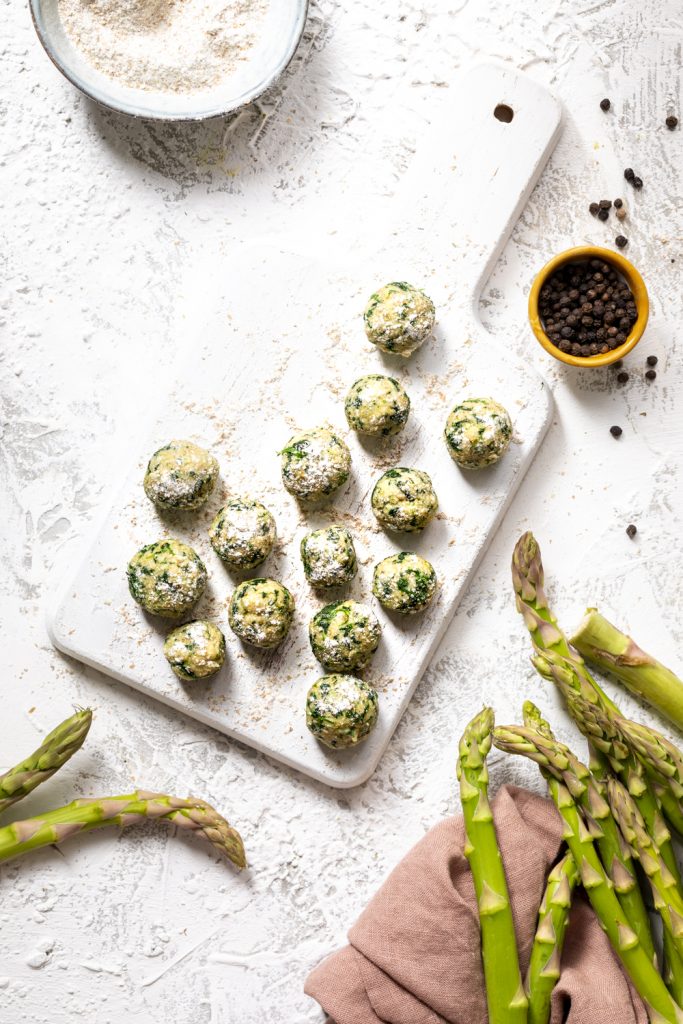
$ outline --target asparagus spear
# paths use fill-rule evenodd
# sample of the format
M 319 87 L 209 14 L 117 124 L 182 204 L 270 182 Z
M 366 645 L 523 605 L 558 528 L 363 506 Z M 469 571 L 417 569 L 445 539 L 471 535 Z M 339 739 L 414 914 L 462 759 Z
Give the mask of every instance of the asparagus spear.
M 683 954 L 683 899 L 675 878 L 667 868 L 658 845 L 646 829 L 644 821 L 635 802 L 621 782 L 612 777 L 607 784 L 610 806 L 626 841 L 637 856 L 645 873 L 650 881 L 655 906 L 662 918 L 664 926 L 672 937 L 679 954 Z
M 646 779 L 646 768 L 657 778 L 659 792 L 668 806 L 671 802 L 664 786 L 670 785 L 679 766 L 683 780 L 683 758 L 675 746 L 654 730 L 630 721 L 602 706 L 590 689 L 584 686 L 572 663 L 555 652 L 546 651 L 535 656 L 534 661 L 540 674 L 555 681 L 564 696 L 570 713 L 594 750 L 607 760 L 612 771 L 623 781 L 634 798 L 651 834 L 663 847 L 663 852 L 670 870 L 680 879 L 668 831 L 662 816 L 658 798 Z M 670 808 L 675 827 L 680 823 L 683 829 L 683 817 L 677 805 Z
M 555 737 L 548 721 L 544 719 L 540 710 L 532 701 L 527 700 L 523 704 L 523 717 L 524 725 L 554 741 Z
M 529 1001 L 529 1024 L 549 1024 L 552 992 L 560 976 L 561 958 L 573 890 L 578 881 L 578 871 L 571 853 L 566 853 L 550 872 L 539 913 L 539 920 L 533 942 L 527 979 L 527 989 Z M 525 725 L 551 740 L 555 739 L 548 721 L 544 719 L 538 707 L 529 700 L 523 703 L 523 720 Z M 541 771 L 547 779 L 546 770 L 541 766 Z
M 553 738 L 549 730 L 543 733 L 526 726 L 509 726 L 495 729 L 494 736 L 496 746 L 514 753 L 521 753 L 537 762 L 548 782 L 552 776 L 564 784 L 581 810 L 596 844 L 608 877 L 612 883 L 625 916 L 647 954 L 654 960 L 654 949 L 647 912 L 637 880 L 634 864 L 601 789 L 589 770 L 572 752 L 568 747 Z
M 572 854 L 568 853 L 551 869 L 539 913 L 539 919 L 531 952 L 527 984 L 529 1003 L 529 1024 L 549 1024 L 552 992 L 560 976 L 561 957 L 569 914 L 572 892 L 579 878 L 578 871 Z
M 683 1012 L 676 1004 L 634 930 L 630 926 L 598 856 L 591 834 L 567 786 L 553 775 L 549 777 L 550 794 L 564 822 L 564 838 L 579 870 L 582 883 L 593 908 L 634 986 L 645 1003 L 651 1022 L 667 1022 L 679 1024 L 683 1021 Z M 518 744 L 514 731 L 496 729 L 493 734 L 496 745 L 513 753 L 528 754 L 527 743 Z M 539 741 L 544 739 L 539 733 Z
M 610 672 L 634 694 L 653 706 L 679 728 L 683 730 L 683 681 L 667 668 L 640 648 L 631 638 L 623 633 L 600 614 L 597 609 L 590 608 L 572 636 L 571 642 L 583 656 L 603 670 Z
M 680 804 L 683 793 L 683 757 L 676 747 L 654 729 L 631 721 L 601 705 L 599 698 L 577 673 L 573 663 L 556 652 L 537 650 L 532 660 L 540 675 L 555 682 L 565 698 L 568 710 L 588 739 L 591 752 L 598 757 L 597 763 L 590 762 L 593 775 L 604 776 L 604 765 L 609 762 L 613 771 L 626 777 L 630 791 L 636 790 L 646 798 L 645 789 L 649 788 L 656 804 L 661 803 L 665 816 L 677 831 L 683 836 L 683 809 Z M 649 787 L 645 784 L 643 772 L 649 776 Z M 654 821 L 654 807 L 649 813 Z
M 21 799 L 50 777 L 82 746 L 92 722 L 92 710 L 83 708 L 68 718 L 53 730 L 43 741 L 39 748 L 23 761 L 0 776 L 0 814 L 8 807 Z
M 516 597 L 516 605 L 523 618 L 537 652 L 551 651 L 558 654 L 571 662 L 577 675 L 581 678 L 584 686 L 595 693 L 596 699 L 606 707 L 618 710 L 589 673 L 582 658 L 568 642 L 549 606 L 544 588 L 544 572 L 539 545 L 531 532 L 525 532 L 515 546 L 512 561 L 512 579 Z
M 626 721 L 617 716 L 611 717 L 601 709 L 586 702 L 581 695 L 575 693 L 570 697 L 569 708 L 580 729 L 593 743 L 598 744 L 609 760 L 613 772 L 622 781 L 633 798 L 645 822 L 648 831 L 660 848 L 670 871 L 680 881 L 669 833 L 658 802 L 647 781 L 643 764 L 624 741 L 623 732 L 626 727 Z
M 620 715 L 618 707 L 610 700 L 588 671 L 583 660 L 558 627 L 556 619 L 549 608 L 544 588 L 544 573 L 538 545 L 532 534 L 527 531 L 518 542 L 513 553 L 512 573 L 517 605 L 531 634 L 535 652 L 532 661 L 540 675 L 555 682 L 570 704 L 572 690 L 579 693 L 590 704 L 594 704 L 615 715 Z M 676 829 L 683 834 L 683 811 L 679 805 L 680 798 L 674 790 L 672 797 L 660 788 L 664 783 L 660 777 L 658 792 L 668 818 Z M 590 768 L 596 778 L 605 775 L 606 768 L 604 751 L 599 734 L 590 739 Z M 646 767 L 650 773 L 650 763 L 646 760 Z
M 654 729 L 629 720 L 619 718 L 618 725 L 623 737 L 632 750 L 639 756 L 649 777 L 656 785 L 656 789 L 661 798 L 665 815 L 678 832 L 683 834 L 683 814 L 681 808 L 683 797 L 683 755 L 679 749 L 665 737 Z
M 195 832 L 241 869 L 246 865 L 243 843 L 238 832 L 207 803 L 198 799 L 186 799 L 143 791 L 137 791 L 126 795 L 92 799 L 79 799 L 61 808 L 0 828 L 0 862 L 45 846 L 59 843 L 73 835 L 112 825 L 127 827 L 147 819 L 166 821 L 186 830 Z
M 465 851 L 472 872 L 479 912 L 483 963 L 490 1024 L 526 1024 L 528 1003 L 524 990 L 519 966 L 516 939 L 506 878 L 488 798 L 488 777 L 486 758 L 491 748 L 494 719 L 492 708 L 484 708 L 467 726 L 460 741 L 457 768 L 467 839 Z
M 586 701 L 581 693 L 571 691 L 568 698 L 569 710 L 581 730 L 609 761 L 611 769 L 622 782 L 633 799 L 644 821 L 646 829 L 657 845 L 667 869 L 676 882 L 678 889 L 682 891 L 681 878 L 670 837 L 657 797 L 646 779 L 643 765 L 624 741 L 623 734 L 624 720 Z M 665 928 L 663 938 L 666 966 L 666 978 L 669 989 L 679 1002 L 683 1002 L 683 959 L 668 932 Z

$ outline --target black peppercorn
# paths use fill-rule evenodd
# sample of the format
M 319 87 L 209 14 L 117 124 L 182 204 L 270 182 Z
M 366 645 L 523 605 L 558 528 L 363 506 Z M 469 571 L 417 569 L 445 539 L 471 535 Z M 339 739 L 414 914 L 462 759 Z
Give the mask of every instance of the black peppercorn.
M 620 209 L 623 205 L 623 199 L 617 197 L 614 201 L 614 206 L 616 209 Z
M 623 432 L 621 426 L 615 425 L 610 428 L 610 433 L 615 439 L 620 437 Z
M 634 189 L 639 190 L 643 188 L 643 182 L 641 178 L 635 175 L 631 183 Z
M 597 215 L 601 221 L 605 221 L 609 218 L 609 213 L 608 209 L 603 208 L 599 208 Z
M 612 201 L 605 199 L 601 199 L 598 204 L 601 209 L 609 210 L 612 205 Z
M 635 176 L 635 173 L 631 167 L 624 169 L 624 177 L 627 181 L 632 182 Z
M 591 202 L 589 206 L 589 211 L 593 216 L 597 216 L 599 209 L 599 205 L 595 202 Z
M 600 101 L 600 108 L 605 112 L 609 111 L 611 106 L 611 102 L 609 98 L 605 98 Z
M 649 381 L 653 381 L 655 380 L 657 375 L 655 370 L 653 369 L 649 369 L 645 374 L 646 379 Z
M 674 131 L 678 125 L 678 118 L 673 115 L 668 115 L 665 121 L 666 126 L 670 131 Z
M 629 538 L 632 539 L 636 536 L 637 532 L 637 527 L 633 524 L 629 524 L 627 528 L 626 527 L 626 532 Z
M 653 367 L 657 365 L 658 359 L 657 355 L 651 355 L 647 357 L 646 362 L 648 366 Z
M 617 379 L 618 383 L 623 384 L 629 380 L 629 376 L 627 372 L 623 371 L 617 375 Z
M 605 354 L 623 344 L 637 319 L 637 311 L 634 297 L 627 283 L 612 264 L 599 259 L 567 264 L 554 271 L 540 290 L 538 309 L 543 328 L 549 340 L 563 352 L 584 358 Z
M 615 244 L 620 248 L 624 248 L 628 243 L 628 239 L 622 235 L 618 235 L 615 239 Z

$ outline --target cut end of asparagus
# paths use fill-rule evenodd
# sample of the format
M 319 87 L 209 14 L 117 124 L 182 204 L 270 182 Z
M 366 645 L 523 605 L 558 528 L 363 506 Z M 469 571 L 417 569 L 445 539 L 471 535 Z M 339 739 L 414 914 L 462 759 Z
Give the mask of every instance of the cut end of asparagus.
M 631 692 L 654 707 L 679 728 L 683 730 L 683 681 L 677 675 L 646 652 L 629 636 L 622 632 L 595 609 L 590 607 L 572 636 L 571 643 L 583 654 L 586 659 L 617 679 Z

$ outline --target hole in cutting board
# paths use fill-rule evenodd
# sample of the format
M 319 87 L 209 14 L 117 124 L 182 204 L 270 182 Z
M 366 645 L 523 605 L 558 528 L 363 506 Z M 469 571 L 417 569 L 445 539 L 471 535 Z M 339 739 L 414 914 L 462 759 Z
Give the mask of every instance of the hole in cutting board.
M 514 115 L 514 111 L 508 104 L 498 104 L 493 111 L 494 117 L 498 120 L 504 123 L 510 123 L 513 119 Z

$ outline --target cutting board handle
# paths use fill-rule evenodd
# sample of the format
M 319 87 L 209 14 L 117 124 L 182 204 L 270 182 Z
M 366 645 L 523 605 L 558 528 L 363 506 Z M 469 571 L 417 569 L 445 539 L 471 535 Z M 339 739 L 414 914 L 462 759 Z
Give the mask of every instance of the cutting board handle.
M 474 306 L 478 303 L 479 295 L 561 132 L 562 105 L 547 89 L 516 69 L 502 64 L 488 62 L 475 65 L 454 81 L 447 103 L 436 116 L 417 155 L 397 190 L 394 207 L 399 213 L 395 229 L 397 243 L 407 226 L 413 239 L 423 227 L 424 248 L 435 267 L 441 247 L 454 247 L 464 251 L 457 291 L 469 291 Z

